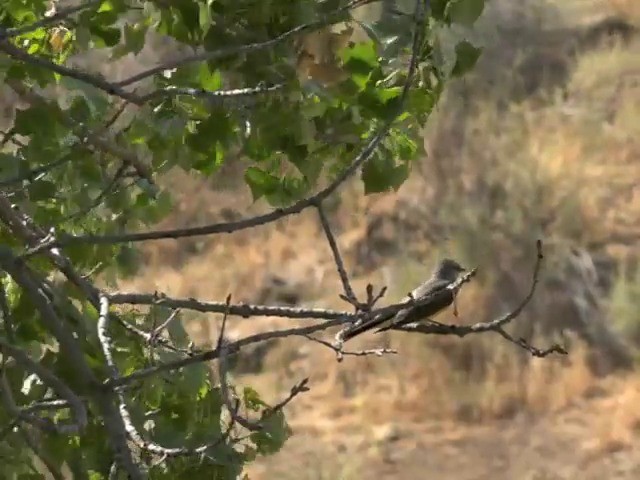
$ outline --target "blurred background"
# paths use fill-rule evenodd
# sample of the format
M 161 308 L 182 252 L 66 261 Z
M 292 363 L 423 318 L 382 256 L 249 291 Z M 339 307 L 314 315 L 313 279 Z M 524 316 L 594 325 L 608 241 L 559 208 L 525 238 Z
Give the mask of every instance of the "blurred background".
M 363 295 L 367 283 L 390 288 L 383 301 L 397 301 L 427 276 L 436 260 L 447 255 L 480 272 L 461 292 L 458 315 L 442 321 L 471 323 L 490 320 L 514 307 L 528 291 L 536 255 L 535 240 L 540 237 L 545 243 L 545 261 L 536 298 L 508 329 L 541 349 L 557 341 L 569 347 L 570 356 L 536 359 L 492 333 L 462 339 L 405 334 L 365 335 L 353 341 L 352 349 L 388 346 L 399 349 L 398 356 L 346 358 L 340 365 L 330 350 L 300 338 L 274 341 L 244 352 L 234 364 L 234 381 L 254 386 L 268 400 L 278 400 L 297 381 L 309 375 L 311 390 L 286 407 L 294 435 L 282 451 L 251 466 L 251 479 L 501 479 L 640 479 L 640 263 L 640 0 L 488 0 L 483 16 L 472 32 L 449 32 L 449 36 L 466 35 L 485 48 L 475 72 L 451 84 L 425 132 L 426 157 L 417 162 L 407 183 L 397 193 L 364 197 L 358 178 L 345 185 L 332 206 L 331 219 L 358 295 Z M 144 266 L 137 276 L 121 283 L 122 288 L 220 300 L 232 293 L 234 301 L 337 308 L 348 307 L 338 297 L 340 283 L 314 211 L 272 225 L 231 235 L 157 242 L 144 246 Z M 206 181 L 178 171 L 161 180 L 176 196 L 176 210 L 159 226 L 166 228 L 223 221 L 266 210 L 265 204 L 252 203 L 239 160 Z M 266 318 L 232 319 L 229 334 L 236 337 L 291 324 L 292 320 Z M 210 345 L 217 340 L 218 318 L 192 315 L 187 326 L 196 343 Z M 165 47 L 151 44 L 137 61 L 154 65 Z

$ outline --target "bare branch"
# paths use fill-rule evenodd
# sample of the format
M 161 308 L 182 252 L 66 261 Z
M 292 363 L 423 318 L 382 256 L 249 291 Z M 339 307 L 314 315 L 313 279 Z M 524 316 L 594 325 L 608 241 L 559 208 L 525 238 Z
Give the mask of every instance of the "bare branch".
M 288 396 L 274 406 L 268 409 L 262 416 L 261 420 L 257 421 L 250 420 L 240 415 L 237 410 L 237 406 L 233 405 L 227 384 L 227 368 L 226 363 L 227 347 L 224 339 L 224 335 L 228 314 L 228 310 L 224 314 L 217 344 L 217 349 L 219 353 L 218 362 L 218 369 L 220 380 L 220 389 L 222 398 L 234 421 L 245 428 L 250 431 L 258 431 L 262 429 L 264 420 L 265 420 L 281 410 L 298 395 L 309 390 L 308 385 L 309 378 L 304 379 L 292 387 Z M 230 305 L 231 295 L 227 296 L 226 303 L 228 307 Z
M 281 410 L 288 404 L 297 396 L 302 393 L 309 391 L 310 389 L 308 386 L 309 378 L 305 378 L 296 384 L 292 387 L 288 396 L 274 406 L 269 409 L 267 413 L 263 416 L 262 421 L 271 416 L 275 413 Z
M 210 361 L 219 358 L 219 350 L 216 348 L 212 350 L 208 350 L 195 354 L 190 357 L 164 363 L 148 368 L 135 371 L 128 375 L 109 380 L 106 385 L 113 388 L 118 386 L 125 385 L 156 375 L 162 372 L 166 372 L 175 370 L 195 364 Z M 340 320 L 330 320 L 325 322 L 309 326 L 258 333 L 233 342 L 226 345 L 227 354 L 233 354 L 238 352 L 241 348 L 251 344 L 263 342 L 269 340 L 297 335 L 304 335 L 322 331 L 342 323 Z
M 565 348 L 558 344 L 554 344 L 550 347 L 546 349 L 540 349 L 528 344 L 524 338 L 515 339 L 502 328 L 498 328 L 494 331 L 510 342 L 522 348 L 528 352 L 533 356 L 543 358 L 553 353 L 564 355 L 568 354 Z
M 148 294 L 142 293 L 116 293 L 107 294 L 111 304 L 150 305 L 160 305 L 174 309 L 181 309 L 212 313 L 223 313 L 227 310 L 225 302 L 202 301 L 191 298 L 173 298 L 157 292 Z M 296 319 L 353 319 L 358 318 L 354 314 L 347 312 L 315 308 L 305 308 L 277 306 L 256 305 L 242 303 L 229 306 L 229 314 L 246 318 L 257 316 L 273 316 Z
M 330 247 L 333 255 L 335 264 L 342 283 L 346 299 L 355 306 L 359 302 L 352 288 L 347 274 L 344 265 L 337 243 L 321 203 L 318 203 L 316 206 L 321 224 Z M 356 311 L 359 309 L 356 307 Z
M 165 321 L 151 332 L 151 342 L 159 337 L 162 333 L 169 325 L 169 324 L 175 320 L 181 311 L 180 309 L 175 309 Z
M 241 88 L 237 89 L 209 91 L 199 88 L 191 88 L 171 86 L 160 89 L 143 96 L 139 99 L 144 103 L 157 98 L 178 96 L 183 95 L 195 97 L 203 97 L 216 102 L 221 102 L 227 99 L 232 99 L 236 100 L 242 97 L 250 97 L 278 91 L 284 88 L 284 84 L 277 84 L 272 86 Z
M 320 344 L 332 350 L 337 354 L 341 356 L 369 356 L 373 355 L 378 356 L 382 356 L 386 354 L 396 354 L 399 352 L 395 349 L 379 348 L 375 349 L 371 349 L 355 351 L 344 351 L 337 347 L 331 343 L 317 338 L 310 335 L 301 335 L 305 338 L 309 340 Z
M 463 325 L 445 324 L 433 321 L 420 324 L 416 324 L 394 327 L 394 330 L 408 331 L 431 335 L 455 335 L 462 337 L 470 334 L 474 334 L 491 331 L 497 332 L 506 339 L 527 350 L 534 356 L 545 356 L 551 353 L 567 354 L 566 350 L 562 347 L 558 345 L 554 345 L 550 348 L 546 350 L 541 350 L 528 345 L 524 339 L 515 340 L 508 334 L 504 331 L 503 327 L 518 317 L 533 297 L 539 280 L 539 275 L 544 257 L 542 251 L 542 243 L 539 239 L 536 243 L 537 257 L 532 275 L 532 279 L 529 291 L 520 303 L 511 311 L 489 322 L 480 322 L 470 325 Z
M 21 408 L 21 412 L 30 413 L 49 410 L 58 410 L 70 408 L 70 403 L 66 400 L 58 399 L 53 400 L 43 400 L 39 402 L 34 403 L 25 407 Z
M 222 322 L 216 348 L 219 353 L 218 362 L 218 370 L 220 385 L 220 390 L 221 396 L 225 405 L 232 416 L 232 420 L 250 431 L 258 431 L 262 428 L 258 422 L 254 422 L 244 417 L 238 413 L 237 405 L 234 406 L 230 396 L 228 385 L 228 371 L 226 362 L 227 352 L 227 348 L 225 344 L 224 336 L 231 295 L 228 295 L 226 300 L 227 310 L 223 315 Z

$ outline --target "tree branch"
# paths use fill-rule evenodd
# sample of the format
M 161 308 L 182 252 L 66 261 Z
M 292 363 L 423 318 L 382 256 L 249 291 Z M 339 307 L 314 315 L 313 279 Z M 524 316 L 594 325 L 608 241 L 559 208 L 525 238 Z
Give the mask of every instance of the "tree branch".
M 131 103 L 140 106 L 144 104 L 136 93 L 131 93 L 120 87 L 98 76 L 76 69 L 57 64 L 43 57 L 34 56 L 15 46 L 9 40 L 0 40 L 0 51 L 4 51 L 6 54 L 15 59 L 31 65 L 43 68 L 59 74 L 59 75 L 75 79 L 83 82 L 109 94 L 117 96 Z
M 344 289 L 346 299 L 353 305 L 357 305 L 358 301 L 356 296 L 352 288 L 347 274 L 344 265 L 336 240 L 333 234 L 328 220 L 321 204 L 319 202 L 316 206 L 321 224 L 328 242 L 331 249 L 338 273 Z
M 19 409 L 13 401 L 7 380 L 3 371 L 0 379 L 3 383 L 2 390 L 6 405 L 20 418 L 48 431 L 52 430 L 62 434 L 77 434 L 87 426 L 87 412 L 84 404 L 76 394 L 57 376 L 49 369 L 31 359 L 25 352 L 14 346 L 4 338 L 0 336 L 0 350 L 11 357 L 24 369 L 37 375 L 44 383 L 48 385 L 61 397 L 67 402 L 73 414 L 74 422 L 57 422 L 33 416 L 30 412 Z
M 360 6 L 380 1 L 382 0 L 353 0 L 349 4 L 330 13 L 319 20 L 298 26 L 270 40 L 238 46 L 226 47 L 213 51 L 206 51 L 164 63 L 141 72 L 121 81 L 116 84 L 117 87 L 124 87 L 132 84 L 159 73 L 192 63 L 217 60 L 228 57 L 257 51 L 273 47 L 287 39 L 303 32 L 324 27 L 332 23 L 333 19 L 343 13 Z
M 53 247 L 60 247 L 78 243 L 101 244 L 112 244 L 165 239 L 170 238 L 174 239 L 181 238 L 234 232 L 272 223 L 282 218 L 296 214 L 329 197 L 349 177 L 365 162 L 369 159 L 386 135 L 390 127 L 390 123 L 386 123 L 369 142 L 349 166 L 333 182 L 313 196 L 299 201 L 288 207 L 276 209 L 268 213 L 236 221 L 187 228 L 152 231 L 148 232 L 101 235 L 80 235 L 60 234 L 58 239 L 50 239 L 36 246 L 24 254 L 30 256 Z
M 415 16 L 417 20 L 413 38 L 411 58 L 409 64 L 406 81 L 403 88 L 395 115 L 381 126 L 377 132 L 343 172 L 336 177 L 329 185 L 312 196 L 301 200 L 285 208 L 280 208 L 268 213 L 233 222 L 229 222 L 182 229 L 159 230 L 149 232 L 102 235 L 77 235 L 61 234 L 58 239 L 53 238 L 31 249 L 26 255 L 31 255 L 55 246 L 59 247 L 75 243 L 109 244 L 155 240 L 171 238 L 175 239 L 180 238 L 225 233 L 230 233 L 274 222 L 284 217 L 299 213 L 311 206 L 318 205 L 336 191 L 343 182 L 357 171 L 373 154 L 386 135 L 397 118 L 403 111 L 405 102 L 411 87 L 417 66 L 421 42 L 426 23 L 425 10 L 430 2 L 416 1 Z M 351 7 L 363 4 L 370 2 L 358 0 L 350 3 Z
M 262 417 L 260 421 L 252 421 L 240 415 L 237 410 L 237 404 L 234 408 L 229 392 L 227 382 L 228 372 L 226 363 L 227 351 L 227 347 L 224 339 L 224 335 L 228 313 L 228 309 L 223 315 L 222 323 L 217 344 L 217 349 L 219 353 L 218 362 L 218 369 L 220 380 L 220 389 L 222 398 L 234 421 L 245 428 L 250 431 L 260 431 L 263 427 L 263 421 L 270 417 L 282 409 L 298 395 L 309 390 L 308 385 L 309 378 L 304 379 L 292 387 L 288 396 L 266 412 Z M 226 303 L 228 307 L 230 303 L 231 295 L 227 296 Z
M 532 355 L 541 357 L 546 356 L 552 353 L 567 354 L 566 350 L 557 344 L 546 350 L 541 350 L 528 345 L 524 339 L 515 340 L 502 328 L 518 317 L 533 297 L 539 281 L 539 275 L 544 257 L 542 251 L 542 243 L 539 239 L 536 243 L 537 256 L 532 276 L 530 288 L 526 295 L 514 309 L 499 317 L 489 322 L 480 322 L 470 325 L 463 325 L 445 324 L 433 321 L 420 324 L 413 324 L 397 327 L 393 327 L 394 330 L 413 332 L 431 335 L 455 335 L 461 338 L 470 334 L 475 334 L 492 331 L 497 333 L 509 341 L 529 351 Z
M 227 348 L 225 344 L 224 336 L 231 295 L 228 295 L 226 300 L 227 310 L 223 313 L 222 323 L 219 334 L 216 349 L 219 353 L 218 360 L 218 370 L 220 385 L 220 392 L 224 403 L 231 415 L 233 421 L 250 431 L 259 431 L 261 428 L 260 423 L 249 420 L 238 413 L 238 404 L 234 406 L 230 396 L 228 385 L 228 370 L 226 361 L 227 355 Z
M 179 447 L 170 448 L 162 446 L 154 442 L 145 439 L 138 431 L 133 422 L 127 407 L 123 388 L 115 384 L 120 377 L 112 352 L 112 342 L 108 332 L 109 320 L 109 302 L 107 296 L 100 296 L 100 315 L 98 323 L 98 334 L 105 358 L 109 367 L 111 374 L 111 386 L 118 398 L 120 415 L 125 426 L 128 436 L 140 448 L 155 454 L 166 457 L 187 456 L 198 455 L 203 453 L 224 441 L 228 438 L 234 422 L 238 419 L 232 417 L 232 420 L 226 432 L 218 438 L 195 448 Z M 229 410 L 233 414 L 234 410 L 233 407 Z
M 168 372 L 199 363 L 210 361 L 219 358 L 220 351 L 216 348 L 195 354 L 190 357 L 180 359 L 170 362 L 162 363 L 148 368 L 135 371 L 128 375 L 122 376 L 116 379 L 112 379 L 106 382 L 106 386 L 113 388 L 118 386 L 127 385 L 156 375 L 162 372 Z M 331 320 L 309 326 L 258 333 L 227 344 L 226 349 L 228 354 L 235 354 L 243 347 L 252 344 L 263 342 L 269 340 L 288 337 L 296 335 L 304 335 L 322 331 L 340 324 L 341 320 Z
M 5 29 L 0 29 L 0 41 L 32 32 L 42 27 L 44 27 L 65 19 L 71 15 L 80 11 L 100 5 L 103 0 L 89 0 L 79 5 L 61 9 L 52 15 L 48 16 L 28 25 L 20 27 Z
M 111 401 L 111 395 L 104 395 L 104 391 L 96 390 L 98 382 L 89 368 L 70 329 L 61 323 L 44 292 L 25 272 L 28 268 L 23 260 L 13 256 L 8 248 L 0 246 L 0 264 L 3 264 L 5 269 L 27 293 L 32 295 L 44 321 L 48 322 L 61 347 L 62 352 L 69 355 L 81 378 L 89 389 L 104 418 L 104 424 L 107 431 L 111 446 L 118 461 L 134 480 L 140 479 L 139 471 L 126 442 L 126 431 Z M 0 217 L 13 233 L 27 241 L 38 240 L 43 234 L 26 215 L 21 216 L 13 209 L 4 195 L 0 195 Z M 64 257 L 57 248 L 47 250 L 47 255 L 60 270 L 87 295 L 90 301 L 97 303 L 95 288 L 74 271 L 68 258 Z
M 189 310 L 207 313 L 226 313 L 226 302 L 203 301 L 192 298 L 173 298 L 161 293 L 132 293 L 116 292 L 107 294 L 111 304 L 150 305 L 164 306 L 169 308 Z M 296 319 L 337 319 L 346 318 L 357 319 L 356 315 L 348 312 L 317 308 L 305 308 L 278 306 L 257 305 L 241 303 L 242 304 L 229 305 L 229 314 L 246 318 L 257 316 L 271 316 Z
M 149 184 L 155 186 L 151 167 L 138 158 L 137 155 L 117 145 L 116 140 L 106 135 L 108 127 L 104 127 L 95 132 L 86 129 L 76 134 L 81 138 L 80 144 L 88 144 L 98 151 L 111 155 L 125 164 L 134 168 L 139 177 L 143 178 L 149 182 Z M 11 89 L 15 91 L 23 100 L 31 104 L 47 104 L 49 101 L 32 89 L 28 88 L 21 84 L 16 82 L 7 82 Z M 75 132 L 77 131 L 77 124 L 73 119 L 61 112 L 60 119 L 65 126 Z M 111 119 L 105 124 L 108 125 L 114 119 Z M 114 118 L 120 113 L 116 112 Z
M 225 90 L 217 90 L 211 91 L 200 88 L 194 88 L 170 86 L 156 90 L 139 98 L 142 103 L 146 103 L 157 98 L 172 97 L 182 95 L 194 97 L 202 97 L 217 102 L 222 102 L 226 99 L 232 99 L 236 100 L 243 97 L 251 97 L 281 90 L 284 88 L 284 84 L 276 84 L 276 85 L 261 87 L 253 87 Z

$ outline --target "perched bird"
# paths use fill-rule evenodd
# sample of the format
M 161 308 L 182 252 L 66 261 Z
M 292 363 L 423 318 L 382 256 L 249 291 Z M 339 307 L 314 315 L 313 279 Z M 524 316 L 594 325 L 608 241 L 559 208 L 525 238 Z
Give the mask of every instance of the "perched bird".
M 432 318 L 445 311 L 449 306 L 453 304 L 455 292 L 450 289 L 444 295 L 434 295 L 437 292 L 441 292 L 458 279 L 459 275 L 467 270 L 451 259 L 445 258 L 438 263 L 431 277 L 411 292 L 409 296 L 402 299 L 400 303 L 406 302 L 412 299 L 420 304 L 408 306 L 394 314 L 382 314 L 344 331 L 341 336 L 342 343 L 376 327 L 376 333 L 387 330 L 397 326 L 402 326 Z M 429 301 L 421 302 L 425 298 L 433 295 L 433 299 Z

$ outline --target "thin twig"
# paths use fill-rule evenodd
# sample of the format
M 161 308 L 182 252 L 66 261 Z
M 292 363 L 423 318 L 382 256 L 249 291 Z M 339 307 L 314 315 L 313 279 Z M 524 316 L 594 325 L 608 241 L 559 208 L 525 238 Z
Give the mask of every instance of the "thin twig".
M 55 422 L 47 419 L 46 423 L 51 425 L 56 432 L 67 434 L 77 434 L 87 426 L 87 413 L 85 405 L 77 395 L 56 375 L 50 370 L 43 365 L 31 359 L 26 353 L 0 336 L 0 349 L 7 355 L 11 356 L 16 362 L 19 365 L 27 371 L 34 373 L 46 384 L 52 388 L 59 396 L 68 402 L 73 415 L 74 421 L 70 422 L 63 421 Z M 10 395 L 10 390 L 3 387 L 3 394 Z M 38 426 L 46 428 L 43 422 Z M 29 412 L 24 412 L 25 415 L 29 415 Z M 23 413 L 18 409 L 19 414 Z M 35 418 L 31 416 L 31 421 Z
M 180 309 L 175 309 L 163 323 L 159 326 L 153 329 L 151 333 L 150 343 L 156 343 L 157 339 L 162 333 L 170 324 L 172 322 L 177 318 L 181 311 Z
M 4 30 L 0 29 L 0 40 L 6 39 L 32 32 L 42 27 L 50 25 L 65 19 L 71 15 L 78 12 L 101 4 L 103 0 L 89 0 L 76 6 L 60 9 L 54 14 L 27 25 L 20 27 L 6 29 Z
M 195 364 L 210 361 L 219 358 L 219 350 L 216 348 L 195 354 L 190 357 L 159 364 L 153 367 L 148 368 L 135 371 L 130 374 L 106 382 L 106 386 L 113 387 L 130 384 L 158 374 L 162 372 L 167 372 L 175 370 Z M 325 322 L 309 326 L 258 333 L 235 341 L 226 345 L 226 351 L 228 355 L 236 353 L 243 347 L 251 344 L 260 343 L 269 340 L 288 337 L 296 335 L 301 335 L 315 333 L 341 324 L 341 320 L 330 320 Z
M 334 235 L 321 203 L 318 203 L 316 206 L 321 224 L 332 252 L 334 261 L 335 264 L 342 283 L 346 298 L 353 304 L 357 304 L 358 302 L 357 298 L 352 288 L 347 274 L 345 269 L 343 260 L 341 255 Z
M 217 349 L 219 353 L 218 360 L 218 370 L 220 385 L 220 391 L 223 401 L 231 415 L 233 420 L 240 425 L 250 431 L 258 431 L 262 428 L 259 423 L 250 420 L 240 415 L 234 406 L 230 396 L 228 385 L 227 362 L 226 364 L 227 353 L 227 349 L 224 336 L 228 314 L 228 308 L 232 295 L 228 295 L 226 300 L 227 310 L 223 315 L 222 322 L 217 343 Z
M 545 349 L 540 349 L 531 345 L 523 338 L 515 339 L 502 328 L 498 328 L 493 330 L 505 339 L 529 352 L 531 355 L 539 358 L 543 358 L 553 353 L 556 353 L 562 355 L 569 355 L 566 349 L 558 344 L 554 344 L 550 347 Z
M 292 387 L 287 397 L 282 400 L 272 407 L 269 408 L 266 413 L 262 416 L 261 421 L 265 420 L 277 412 L 281 410 L 288 404 L 297 396 L 302 393 L 306 392 L 310 390 L 308 386 L 309 378 L 305 378 L 299 382 Z
M 341 350 L 330 342 L 314 337 L 310 335 L 301 335 L 305 338 L 309 340 L 320 344 L 332 350 L 336 353 L 345 356 L 369 356 L 373 355 L 378 356 L 382 356 L 386 354 L 396 354 L 399 352 L 395 349 L 381 348 L 374 349 L 370 349 L 354 351 L 345 351 Z
M 0 188 L 5 188 L 24 181 L 34 182 L 42 175 L 70 161 L 72 157 L 73 152 L 69 152 L 60 157 L 60 158 L 46 164 L 15 175 L 15 176 L 0 181 Z

